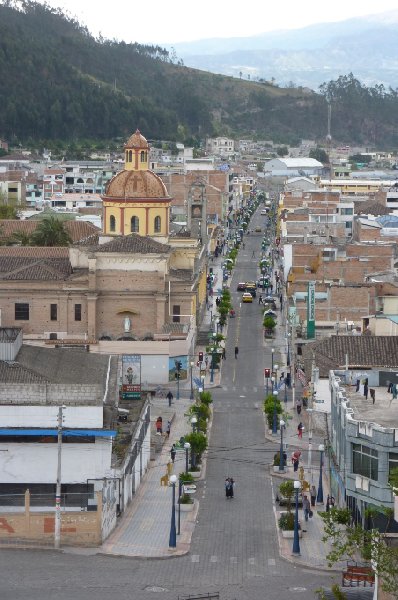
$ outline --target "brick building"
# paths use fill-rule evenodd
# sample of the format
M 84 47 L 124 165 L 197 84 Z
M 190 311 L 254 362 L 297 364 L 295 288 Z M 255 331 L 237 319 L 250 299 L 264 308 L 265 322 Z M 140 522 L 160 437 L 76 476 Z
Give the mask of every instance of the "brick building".
M 195 328 L 200 309 L 206 298 L 206 248 L 194 237 L 169 237 L 169 215 L 171 198 L 160 178 L 148 169 L 148 142 L 137 130 L 128 141 L 125 147 L 126 168 L 118 173 L 109 183 L 103 199 L 103 235 L 93 227 L 70 248 L 0 247 L 0 308 L 2 326 L 22 327 L 25 338 L 44 340 L 48 339 L 107 340 L 152 340 L 164 336 L 188 339 Z M 76 227 L 87 227 L 88 223 L 76 223 Z

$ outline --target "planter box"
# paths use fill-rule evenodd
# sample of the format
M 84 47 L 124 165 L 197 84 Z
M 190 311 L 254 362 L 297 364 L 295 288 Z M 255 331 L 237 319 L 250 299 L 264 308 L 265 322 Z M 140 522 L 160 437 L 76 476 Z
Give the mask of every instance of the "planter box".
M 182 512 L 189 512 L 193 510 L 194 504 L 193 502 L 189 504 L 182 504 L 184 503 L 179 504 L 181 513 Z
M 201 474 L 201 470 L 197 471 L 189 471 L 189 474 L 195 479 L 196 479 L 200 478 Z
M 292 539 L 294 538 L 294 531 L 288 530 L 281 530 L 282 536 L 283 538 Z M 299 530 L 299 538 L 302 538 L 302 530 Z
M 279 472 L 280 473 L 286 473 L 287 470 L 286 467 L 281 471 L 279 470 L 279 466 L 273 466 L 273 471 L 277 473 Z

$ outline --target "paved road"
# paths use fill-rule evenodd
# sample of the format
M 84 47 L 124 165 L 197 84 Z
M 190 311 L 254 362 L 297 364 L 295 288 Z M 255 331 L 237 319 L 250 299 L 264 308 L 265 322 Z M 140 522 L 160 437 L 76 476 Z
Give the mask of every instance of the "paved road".
M 270 354 L 270 348 L 264 348 L 261 333 L 261 314 L 257 303 L 243 305 L 238 309 L 239 295 L 234 292 L 234 303 L 238 316 L 230 322 L 227 345 L 227 358 L 223 365 L 222 386 L 214 392 L 214 416 L 208 456 L 206 480 L 201 483 L 198 495 L 200 508 L 189 555 L 167 560 L 138 560 L 95 555 L 38 551 L 2 550 L 0 556 L 1 573 L 0 596 L 2 600 L 104 600 L 110 597 L 122 600 L 160 597 L 166 600 L 177 599 L 179 595 L 218 591 L 222 600 L 288 600 L 299 597 L 314 598 L 314 590 L 331 582 L 329 575 L 315 571 L 304 571 L 280 559 L 273 512 L 271 482 L 266 466 L 275 450 L 275 444 L 264 439 L 264 423 L 261 408 L 263 397 L 263 367 Z M 246 249 L 241 255 L 234 273 L 231 290 L 235 290 L 238 280 L 255 279 L 257 261 L 251 258 L 253 249 L 259 252 L 260 236 L 246 236 Z M 224 490 L 225 476 L 233 476 L 236 482 L 235 499 L 226 501 Z M 234 360 L 234 345 L 239 345 L 239 358 Z M 257 215 L 255 223 L 261 220 Z

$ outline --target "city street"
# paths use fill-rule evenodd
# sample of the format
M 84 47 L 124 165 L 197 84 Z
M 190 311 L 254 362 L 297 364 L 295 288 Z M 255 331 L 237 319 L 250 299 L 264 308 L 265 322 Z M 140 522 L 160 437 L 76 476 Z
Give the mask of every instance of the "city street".
M 315 590 L 323 586 L 329 587 L 336 579 L 336 574 L 315 570 L 302 569 L 280 558 L 274 513 L 272 484 L 268 466 L 277 448 L 277 443 L 265 439 L 262 407 L 264 396 L 263 368 L 271 363 L 271 341 L 264 346 L 262 330 L 262 314 L 256 298 L 251 304 L 240 304 L 241 293 L 236 291 L 238 281 L 256 280 L 262 233 L 245 235 L 245 250 L 241 250 L 233 274 L 231 289 L 236 318 L 229 321 L 225 360 L 222 365 L 221 386 L 213 390 L 213 423 L 209 444 L 206 478 L 198 484 L 199 511 L 190 551 L 187 555 L 168 559 L 150 559 L 146 560 L 104 556 L 93 550 L 67 550 L 63 552 L 20 550 L 1 550 L 1 600 L 51 600 L 104 600 L 109 598 L 138 600 L 153 598 L 175 599 L 179 596 L 219 592 L 221 600 L 286 600 L 296 598 L 316 598 Z M 225 498 L 224 481 L 229 476 L 235 479 L 235 496 L 231 501 Z M 265 225 L 259 208 L 250 225 L 250 229 Z M 278 348 L 283 345 L 283 340 L 272 340 L 276 363 L 280 360 Z M 239 346 L 238 359 L 234 358 L 234 346 Z

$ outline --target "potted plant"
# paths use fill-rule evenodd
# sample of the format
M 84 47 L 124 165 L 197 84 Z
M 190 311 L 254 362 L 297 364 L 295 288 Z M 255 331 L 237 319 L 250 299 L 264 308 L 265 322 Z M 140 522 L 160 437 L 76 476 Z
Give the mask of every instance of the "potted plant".
M 265 337 L 273 337 L 273 333 L 276 326 L 276 323 L 274 319 L 270 316 L 266 316 L 263 321 L 264 333 Z
M 192 510 L 194 505 L 194 501 L 190 494 L 183 492 L 179 498 L 178 501 L 179 506 L 179 510 L 183 512 L 188 512 Z M 192 484 L 194 481 L 192 474 L 189 472 L 184 472 L 179 474 L 180 490 L 183 490 L 183 484 Z
M 294 527 L 295 515 L 291 510 L 292 500 L 295 492 L 293 480 L 287 480 L 280 484 L 277 499 L 280 505 L 282 504 L 286 504 L 287 510 L 279 513 L 278 525 L 282 533 L 282 537 L 289 538 L 294 538 Z M 302 533 L 299 521 L 299 536 L 301 537 Z
M 276 452 L 278 453 L 275 453 L 273 461 L 273 468 L 274 472 L 280 472 L 279 465 L 280 467 L 280 452 Z M 286 465 L 284 465 L 284 470 L 281 472 L 283 473 L 286 467 Z

